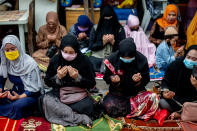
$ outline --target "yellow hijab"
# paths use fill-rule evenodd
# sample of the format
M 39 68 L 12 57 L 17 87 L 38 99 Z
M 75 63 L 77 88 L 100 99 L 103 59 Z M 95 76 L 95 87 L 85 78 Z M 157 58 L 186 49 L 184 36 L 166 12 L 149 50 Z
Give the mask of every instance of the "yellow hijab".
M 187 43 L 185 48 L 186 50 L 191 46 L 193 45 L 197 45 L 197 11 L 196 13 L 189 25 L 188 29 L 187 30 Z
M 178 11 L 176 5 L 172 4 L 169 4 L 165 9 L 164 13 L 162 18 L 157 19 L 157 23 L 164 29 L 168 26 L 176 26 L 177 22 L 177 20 L 173 23 L 168 23 L 167 18 L 168 15 L 171 11 L 175 12 L 175 13 L 177 17 Z

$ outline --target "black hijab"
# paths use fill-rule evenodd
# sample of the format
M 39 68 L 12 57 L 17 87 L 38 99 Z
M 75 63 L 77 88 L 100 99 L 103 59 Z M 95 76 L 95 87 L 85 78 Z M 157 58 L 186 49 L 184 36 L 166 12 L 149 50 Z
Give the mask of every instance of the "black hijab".
M 135 60 L 133 62 L 129 63 L 125 63 L 121 61 L 120 62 L 120 68 L 122 68 L 126 69 L 128 67 L 134 66 L 140 70 L 141 69 L 147 64 L 147 60 L 146 57 L 136 50 L 136 46 L 134 42 L 133 38 L 127 38 L 125 39 L 120 42 L 119 49 L 119 57 L 131 57 L 131 58 L 135 57 Z
M 197 92 L 195 88 L 192 85 L 190 81 L 191 73 L 192 75 L 192 70 L 186 68 L 183 62 L 186 56 L 189 52 L 190 51 L 194 49 L 197 50 L 197 45 L 191 45 L 193 46 L 189 47 L 185 54 L 185 56 L 177 59 L 169 65 L 165 73 L 164 80 L 163 78 L 162 84 L 162 88 L 167 88 L 172 91 L 174 91 L 176 95 L 175 95 L 174 99 L 178 100 L 179 102 L 183 103 L 186 101 L 192 101 L 193 99 L 197 100 Z
M 98 24 L 98 26 L 96 30 L 96 32 L 97 36 L 100 32 L 102 34 L 101 36 L 105 35 L 106 34 L 114 34 L 115 38 L 116 37 L 121 26 L 118 20 L 117 16 L 114 11 L 112 7 L 110 6 L 106 6 L 101 9 L 100 18 Z M 108 16 L 112 16 L 112 18 L 108 20 L 104 19 L 104 17 L 110 17 Z

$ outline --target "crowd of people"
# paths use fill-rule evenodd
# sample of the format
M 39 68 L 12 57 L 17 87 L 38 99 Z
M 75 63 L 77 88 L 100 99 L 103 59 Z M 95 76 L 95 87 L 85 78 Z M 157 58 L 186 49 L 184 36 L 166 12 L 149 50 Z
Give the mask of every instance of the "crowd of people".
M 53 12 L 48 12 L 46 19 L 46 25 L 41 26 L 36 37 L 36 50 L 31 57 L 23 51 L 19 39 L 14 35 L 8 35 L 3 38 L 1 47 L 0 82 L 0 115 L 14 119 L 19 119 L 33 115 L 34 111 L 39 110 L 44 117 L 50 122 L 67 126 L 75 126 L 82 124 L 91 128 L 95 115 L 95 101 L 90 95 L 89 90 L 95 87 L 96 83 L 95 78 L 95 72 L 100 72 L 104 74 L 103 80 L 109 85 L 109 92 L 103 99 L 100 106 L 100 111 L 112 117 L 119 117 L 136 118 L 147 120 L 153 117 L 158 108 L 164 109 L 173 114 L 173 118 L 178 117 L 177 111 L 181 110 L 182 106 L 185 102 L 192 102 L 197 100 L 197 79 L 193 73 L 197 66 L 197 13 L 196 13 L 186 32 L 181 22 L 177 19 L 178 13 L 178 9 L 176 5 L 170 3 L 166 8 L 162 17 L 157 19 L 153 25 L 150 33 L 150 37 L 148 38 L 140 25 L 138 17 L 133 15 L 129 15 L 127 23 L 124 27 L 120 24 L 116 15 L 112 7 L 106 6 L 102 8 L 98 25 L 94 25 L 86 15 L 79 16 L 77 22 L 71 28 L 69 32 L 59 22 L 57 13 Z M 150 82 L 149 69 L 152 67 L 165 71 L 165 75 L 161 85 L 161 94 L 159 95 L 153 92 L 147 91 L 145 87 Z M 49 87 L 53 90 L 41 94 L 44 84 Z M 5 87 L 5 83 L 8 78 L 13 85 L 12 89 Z M 81 51 L 85 48 L 91 51 L 91 56 L 87 56 Z M 44 83 L 41 76 L 42 67 L 46 67 Z M 31 106 L 34 105 L 35 109 Z

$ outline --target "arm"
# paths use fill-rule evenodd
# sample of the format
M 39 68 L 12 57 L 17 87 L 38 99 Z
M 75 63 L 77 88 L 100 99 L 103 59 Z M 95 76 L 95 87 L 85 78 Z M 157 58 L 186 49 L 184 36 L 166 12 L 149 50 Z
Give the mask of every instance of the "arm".
M 48 38 L 47 40 L 44 36 L 44 33 L 42 27 L 41 27 L 38 32 L 37 36 L 36 37 L 36 41 L 37 45 L 36 45 L 38 49 L 43 49 L 48 48 L 49 45 L 47 44 L 49 43 Z
M 119 31 L 118 38 L 114 40 L 117 40 L 115 41 L 116 45 L 115 43 L 113 50 L 114 51 L 118 50 L 120 41 L 126 38 L 125 31 L 123 27 L 121 27 Z
M 70 29 L 69 35 L 70 34 L 76 36 L 76 32 L 74 26 L 74 24 Z
M 98 36 L 96 36 L 96 32 L 94 28 L 93 27 L 90 33 L 90 38 L 89 49 L 93 51 L 97 51 L 102 49 L 103 47 L 103 43 L 102 38 L 97 39 Z

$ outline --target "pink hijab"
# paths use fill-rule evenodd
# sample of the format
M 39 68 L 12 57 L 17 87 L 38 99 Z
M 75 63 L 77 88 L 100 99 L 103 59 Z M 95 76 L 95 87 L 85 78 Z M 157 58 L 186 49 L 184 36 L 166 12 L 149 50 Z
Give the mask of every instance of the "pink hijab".
M 145 56 L 146 56 L 148 61 L 149 67 L 151 67 L 155 64 L 156 60 L 155 54 L 156 50 L 156 48 L 154 44 L 149 41 L 146 35 L 140 26 L 138 31 L 132 31 L 131 32 L 130 27 L 133 27 L 139 25 L 140 22 L 139 21 L 138 17 L 133 15 L 129 15 L 127 25 L 126 24 L 124 28 L 125 30 L 126 38 L 131 37 L 133 38 L 137 48 L 137 52 L 138 51 L 144 55 Z

